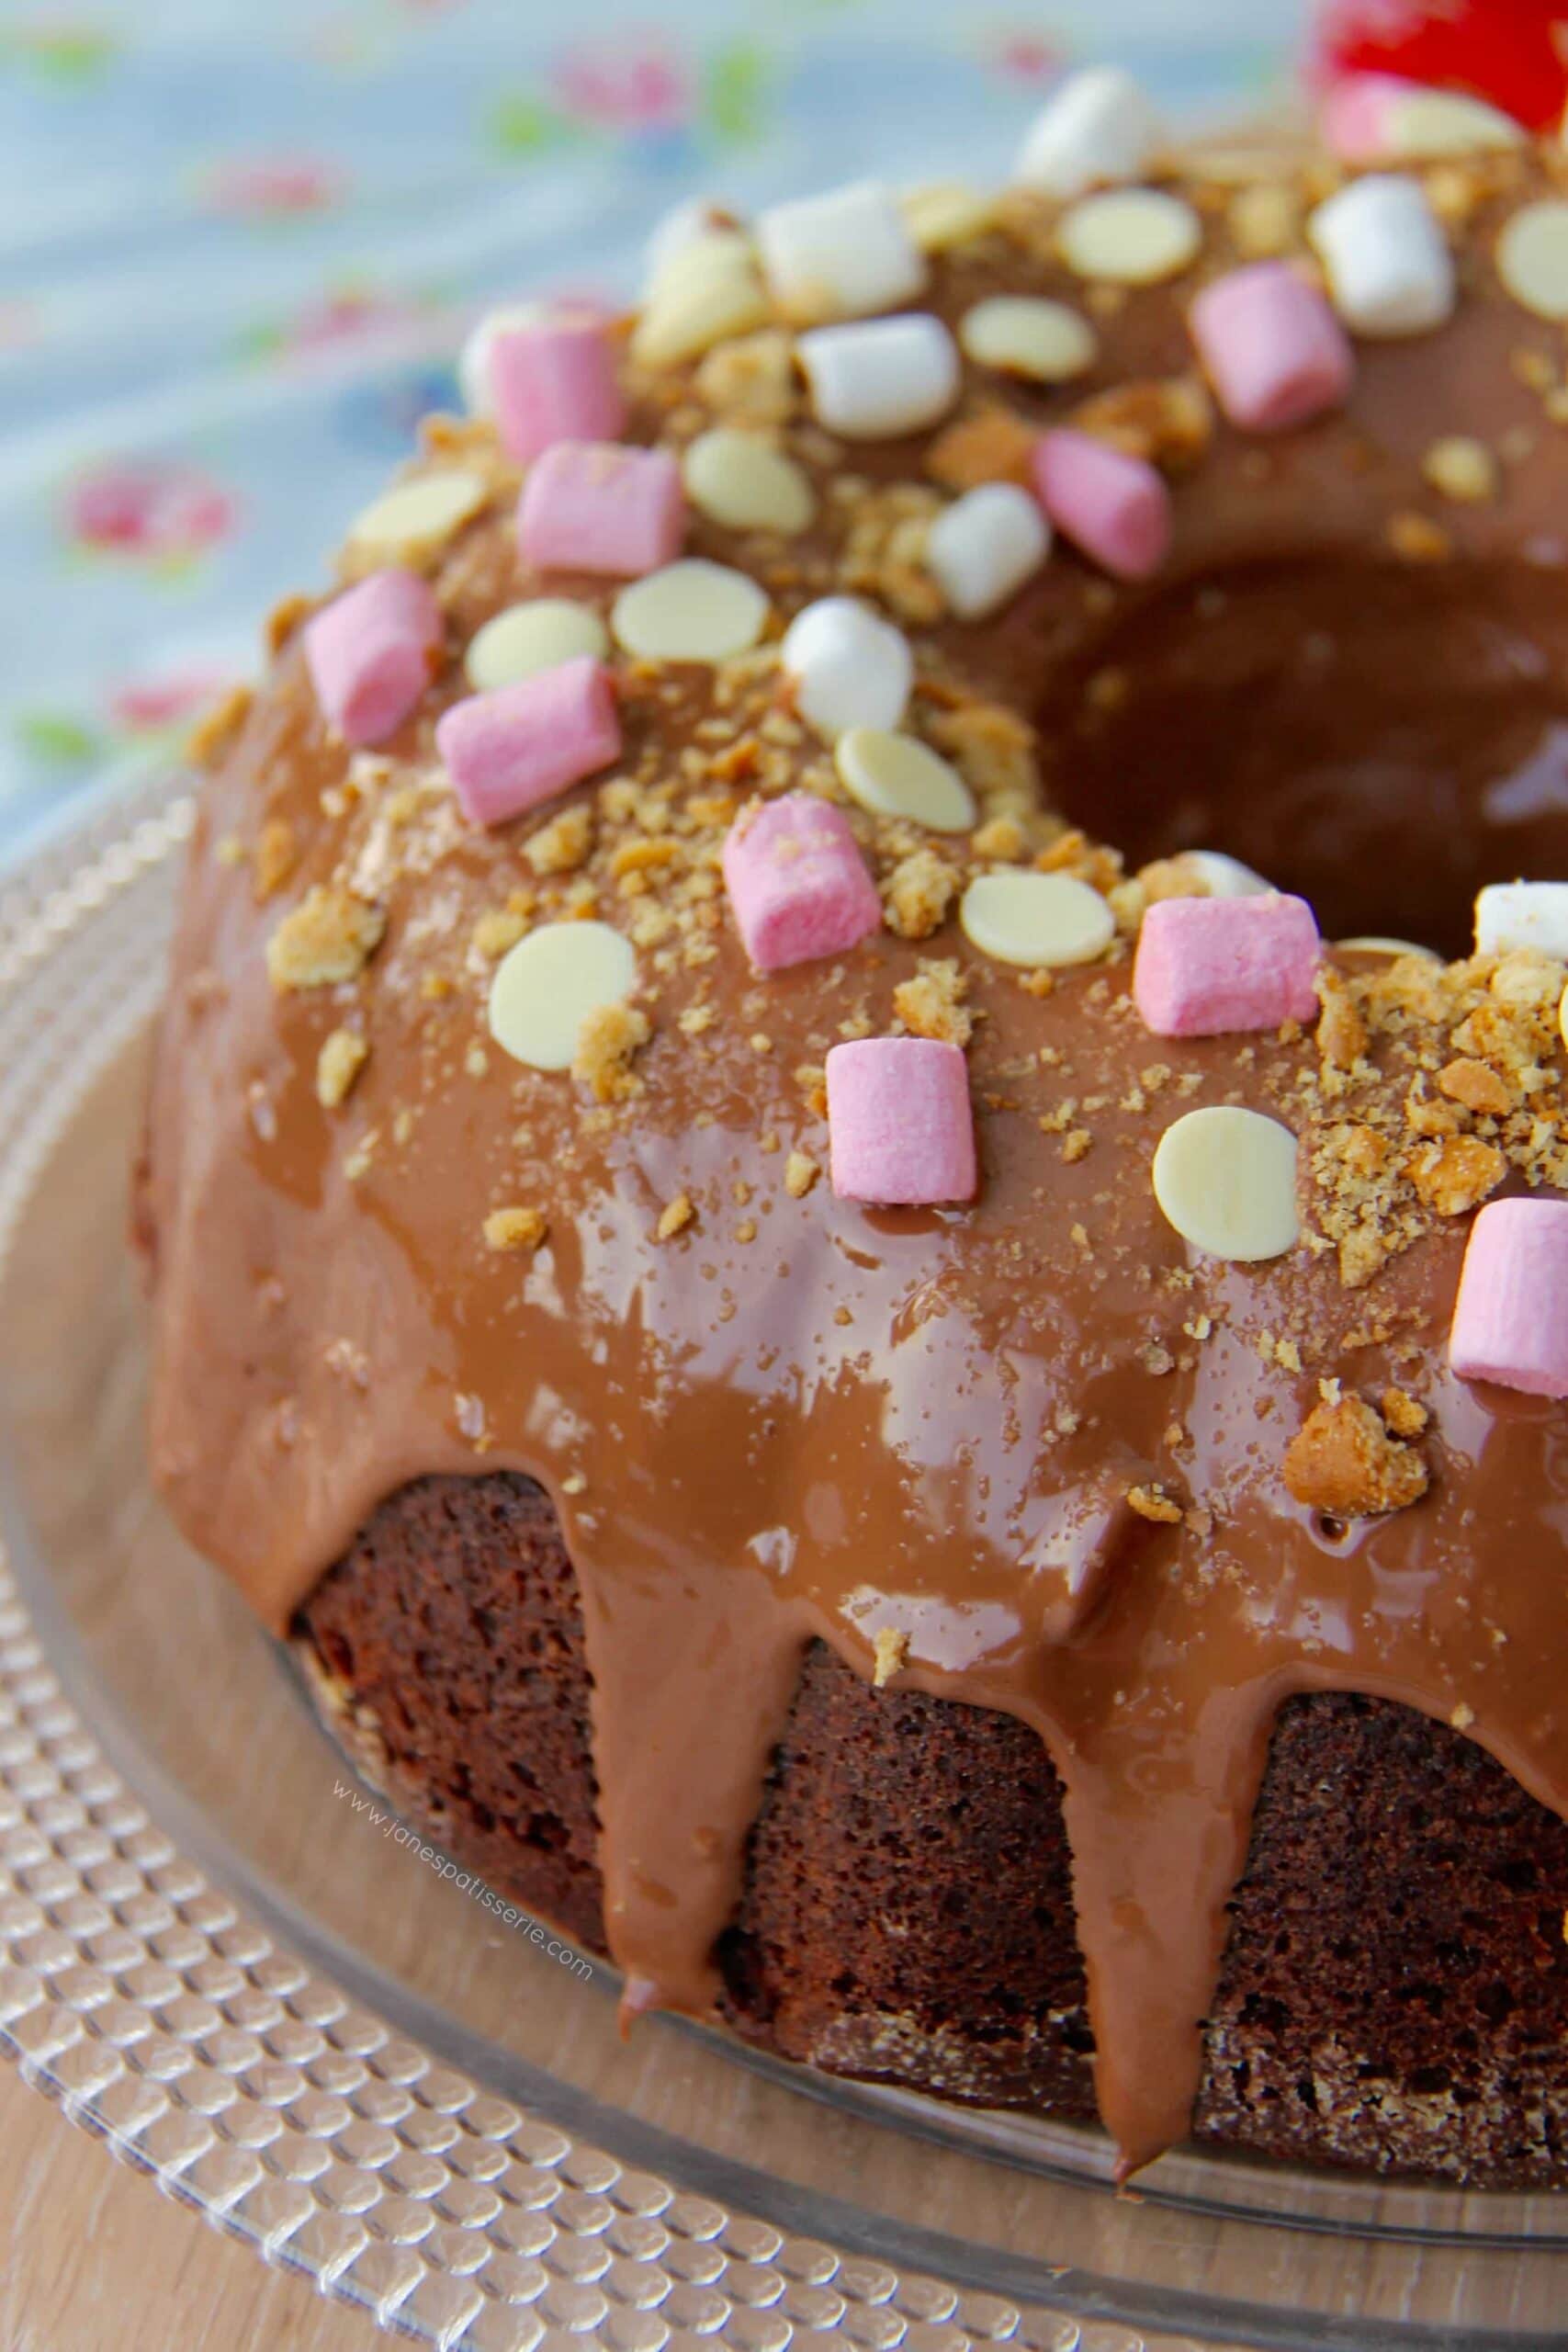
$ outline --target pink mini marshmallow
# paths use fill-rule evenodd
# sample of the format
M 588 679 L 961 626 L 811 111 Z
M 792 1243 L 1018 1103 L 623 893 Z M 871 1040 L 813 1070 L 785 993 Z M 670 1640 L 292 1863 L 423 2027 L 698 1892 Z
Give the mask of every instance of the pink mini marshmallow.
M 743 944 L 753 966 L 766 972 L 844 952 L 881 926 L 882 905 L 843 812 L 807 792 L 795 792 L 744 811 L 726 838 L 721 857 L 725 882 Z
M 1335 82 L 1324 95 L 1317 113 L 1320 140 L 1337 159 L 1349 164 L 1369 164 L 1389 159 L 1396 151 L 1396 127 L 1399 115 L 1413 95 L 1413 85 L 1393 76 L 1370 73 L 1348 74 Z
M 671 562 L 679 550 L 684 527 L 684 498 L 678 459 L 668 450 L 566 441 L 554 443 L 530 468 L 518 509 L 519 545 L 525 561 L 534 567 L 633 576 L 648 573 Z
M 1226 416 L 1242 430 L 1267 433 L 1292 428 L 1345 403 L 1354 379 L 1355 363 L 1349 341 L 1326 298 L 1284 262 L 1263 262 L 1228 273 L 1207 287 L 1192 304 L 1190 323 L 1199 352 Z
M 1154 467 L 1083 433 L 1066 427 L 1043 434 L 1033 447 L 1032 469 L 1037 494 L 1050 519 L 1074 545 L 1117 578 L 1143 580 L 1158 569 L 1169 548 L 1172 527 L 1170 499 L 1163 479 Z
M 394 733 L 419 703 L 429 683 L 444 634 L 440 611 L 427 582 L 411 571 L 390 568 L 366 576 L 313 616 L 303 631 L 304 654 L 319 704 L 331 725 L 350 744 L 362 747 L 379 743 Z
M 1532 1395 L 1568 1399 L 1568 1202 L 1520 1197 L 1493 1203 L 1482 1208 L 1471 1231 L 1450 1333 L 1450 1359 L 1454 1372 L 1463 1379 L 1487 1381 Z
M 611 343 L 601 326 L 589 320 L 562 318 L 497 333 L 491 348 L 489 367 L 491 402 L 503 443 L 513 457 L 528 464 L 558 441 L 615 443 L 626 424 L 626 404 L 617 381 Z
M 839 1045 L 829 1050 L 826 1062 L 832 1185 L 838 1196 L 883 1204 L 931 1204 L 971 1200 L 977 1183 L 973 1115 L 964 1053 L 953 1044 L 915 1037 L 879 1037 Z
M 1302 898 L 1272 894 L 1230 899 L 1179 898 L 1156 901 L 1144 916 L 1134 972 L 1133 993 L 1139 1012 L 1152 1034 L 1164 1036 L 1193 1036 L 1275 1028 L 1287 1020 L 1310 1021 L 1319 1010 L 1314 982 L 1320 949 L 1319 931 L 1311 908 Z
M 497 690 L 459 700 L 444 714 L 435 729 L 436 745 L 466 817 L 482 826 L 500 825 L 618 759 L 622 734 L 608 675 L 602 662 L 586 654 Z

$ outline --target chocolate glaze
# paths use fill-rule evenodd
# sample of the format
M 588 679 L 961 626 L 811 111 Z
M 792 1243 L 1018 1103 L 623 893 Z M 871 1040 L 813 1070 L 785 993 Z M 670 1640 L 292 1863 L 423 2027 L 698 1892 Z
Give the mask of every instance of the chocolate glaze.
M 482 1043 L 482 976 L 465 975 L 463 942 L 514 880 L 527 823 L 476 836 L 448 814 L 387 861 L 383 781 L 340 797 L 347 763 L 315 712 L 296 642 L 202 797 L 152 1092 L 146 1219 L 155 1240 L 153 1458 L 177 1519 L 278 1629 L 382 1498 L 424 1473 L 515 1468 L 555 1501 L 583 1597 L 609 1946 L 626 1972 L 628 2004 L 708 2011 L 764 1775 L 812 1636 L 868 1675 L 879 1629 L 908 1635 L 904 1687 L 1004 1710 L 1039 1735 L 1062 1781 L 1104 2118 L 1131 2169 L 1186 2132 L 1224 1928 L 1276 1711 L 1294 1691 L 1357 1690 L 1454 1718 L 1545 1804 L 1567 1815 L 1568 1419 L 1560 1406 L 1454 1382 L 1443 1348 L 1466 1233 L 1460 1218 L 1349 1295 L 1328 1252 L 1249 1268 L 1195 1259 L 1156 1207 L 1148 1164 L 1177 1109 L 1237 1100 L 1287 1117 L 1317 1058 L 1311 1038 L 1153 1041 L 1130 1006 L 1125 959 L 1033 996 L 947 929 L 919 950 L 895 937 L 758 982 L 723 925 L 715 963 L 660 976 L 637 1100 L 592 1117 L 572 1081 L 522 1069 Z M 1452 867 L 1486 868 L 1497 789 L 1466 679 L 1495 675 L 1502 760 L 1521 757 L 1517 796 L 1550 730 L 1568 724 L 1568 469 L 1509 355 L 1554 345 L 1491 280 L 1481 210 L 1460 320 L 1439 338 L 1365 349 L 1350 413 L 1274 444 L 1218 435 L 1177 491 L 1177 554 L 1155 588 L 1112 595 L 1065 554 L 994 624 L 915 632 L 924 672 L 1043 717 L 1045 783 L 1083 814 L 1101 787 L 1110 820 L 1159 805 L 1196 666 L 1209 837 L 1286 878 L 1328 871 L 1337 833 L 1295 849 L 1297 749 L 1258 725 L 1292 632 L 1292 576 L 1305 571 L 1322 700 L 1335 711 L 1328 797 L 1337 827 L 1404 758 L 1388 739 L 1422 674 L 1456 680 L 1405 764 L 1446 769 L 1455 841 L 1410 898 L 1390 874 L 1378 930 L 1450 926 Z M 784 1191 L 784 1145 L 826 1151 L 795 1079 L 856 1016 L 888 1024 L 893 988 L 926 953 L 967 956 L 982 1192 L 968 1209 L 883 1211 Z M 1394 1381 L 1430 1410 L 1429 1493 L 1396 1516 L 1330 1528 L 1289 1496 L 1280 1458 L 1330 1374 L 1368 1395 Z M 389 930 L 362 982 L 279 998 L 267 983 L 265 938 L 308 884 L 374 876 Z M 1057 416 L 1097 388 L 1189 365 L 1180 311 L 1194 281 L 1135 298 L 1106 322 L 1097 377 L 1021 408 Z M 469 530 L 440 582 L 456 641 L 522 593 L 504 505 Z M 1496 502 L 1450 509 L 1424 489 L 1419 458 L 1438 430 L 1502 433 L 1529 428 Z M 627 752 L 689 741 L 713 687 L 699 671 L 627 689 Z M 1016 243 L 944 265 L 936 300 L 952 313 L 992 286 L 1082 291 Z M 304 853 L 284 897 L 262 908 L 219 845 L 285 818 Z M 324 1112 L 313 1088 L 321 1039 L 360 1006 L 373 1054 L 344 1111 Z M 549 1242 L 530 1261 L 487 1252 L 479 1237 L 489 1209 L 520 1197 L 547 1209 Z M 1390 554 L 1391 515 L 1439 518 L 1454 547 L 1438 589 Z M 455 664 L 389 750 L 399 776 L 430 764 L 433 720 L 463 688 Z M 780 617 L 833 578 L 827 530 L 773 575 Z M 1231 685 L 1191 653 L 1193 597 L 1219 582 Z M 1067 1096 L 1097 1102 L 1088 1156 L 1071 1160 L 1038 1123 Z M 1076 688 L 1110 663 L 1130 671 L 1130 699 L 1091 732 Z M 1568 823 L 1552 800 L 1529 834 L 1542 866 L 1568 873 Z M 859 475 L 918 479 L 920 444 L 853 453 Z M 1180 1525 L 1151 1523 L 1126 1498 L 1152 1481 L 1192 1508 Z M 661 1204 L 685 1191 L 698 1217 L 672 1242 L 653 1238 Z M 727 1012 L 699 1041 L 676 1025 L 699 994 Z M 705 525 L 693 547 L 737 561 L 748 551 Z M 460 982 L 439 1006 L 421 991 L 434 961 Z M 1280 857 L 1264 855 L 1268 795 L 1278 786 Z M 604 583 L 549 582 L 607 605 Z M 1217 229 L 1204 266 L 1232 258 Z

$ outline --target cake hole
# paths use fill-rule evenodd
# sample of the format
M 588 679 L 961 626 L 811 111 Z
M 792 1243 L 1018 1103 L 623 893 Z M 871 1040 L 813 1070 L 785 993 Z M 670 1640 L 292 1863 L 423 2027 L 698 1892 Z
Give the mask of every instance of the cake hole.
M 1152 594 L 1127 609 L 1062 682 L 1039 716 L 1047 794 L 1073 822 L 1124 849 L 1129 870 L 1190 848 L 1223 850 L 1313 903 L 1326 938 L 1393 933 L 1455 956 L 1471 951 L 1474 892 L 1485 883 L 1519 877 L 1568 878 L 1568 578 L 1524 564 L 1413 568 L 1348 559 L 1254 567 Z

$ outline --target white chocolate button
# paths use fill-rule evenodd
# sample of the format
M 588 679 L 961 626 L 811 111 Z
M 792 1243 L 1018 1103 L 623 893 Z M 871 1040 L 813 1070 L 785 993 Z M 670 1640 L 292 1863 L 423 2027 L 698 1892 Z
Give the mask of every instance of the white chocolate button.
M 1089 885 L 1067 875 L 1024 872 L 995 872 L 972 880 L 960 904 L 960 922 L 967 937 L 982 953 L 1010 965 L 1033 968 L 1066 967 L 1091 961 L 1110 945 L 1115 934 L 1115 921 L 1107 901 Z
M 711 520 L 732 530 L 767 529 L 793 536 L 809 526 L 816 506 L 810 480 L 799 465 L 756 433 L 719 425 L 698 435 L 687 447 L 682 462 L 683 481 L 692 503 Z
M 966 311 L 958 328 L 960 346 L 973 362 L 1043 383 L 1069 381 L 1093 366 L 1099 344 L 1090 323 L 1069 306 L 1044 298 L 999 295 L 985 299 Z
M 637 979 L 637 959 L 629 940 L 608 925 L 595 921 L 568 921 L 542 926 L 522 938 L 499 963 L 491 979 L 488 1010 L 489 1029 L 496 1043 L 514 1059 L 542 1070 L 565 1070 L 572 1065 L 582 1023 L 592 1013 L 626 999 Z
M 735 257 L 727 242 L 717 255 L 710 250 L 718 241 L 707 239 L 679 260 L 671 275 L 655 290 L 634 332 L 630 351 L 636 362 L 652 368 L 678 366 L 698 358 L 719 343 L 765 326 L 772 313 L 760 277 L 748 260 Z
M 1392 156 L 1400 161 L 1431 162 L 1475 153 L 1502 152 L 1524 145 L 1527 134 L 1515 119 L 1488 104 L 1461 93 L 1411 87 L 1391 112 Z
M 691 197 L 681 201 L 663 215 L 649 236 L 645 250 L 647 283 L 652 288 L 678 260 L 710 237 L 740 234 L 728 224 L 722 210 L 710 197 Z
M 757 237 L 770 289 L 784 313 L 800 322 L 860 316 L 894 308 L 917 297 L 926 284 L 926 267 L 892 192 L 876 181 L 863 180 L 822 194 L 786 201 L 768 208 L 757 219 Z
M 994 223 L 996 209 L 995 198 L 963 182 L 944 182 L 908 189 L 899 199 L 905 224 L 916 245 L 926 254 L 937 254 L 955 248 L 985 233 Z
M 925 560 L 953 612 L 965 620 L 982 617 L 1003 605 L 1044 562 L 1052 543 L 1051 528 L 1036 499 L 1015 483 L 988 483 L 964 493 L 939 515 L 927 536 Z
M 543 598 L 516 604 L 502 611 L 478 631 L 467 649 L 464 666 L 468 684 L 479 693 L 493 690 L 583 655 L 603 658 L 609 647 L 608 632 L 599 616 L 587 606 L 567 599 Z
M 1064 215 L 1056 229 L 1056 248 L 1065 264 L 1082 278 L 1124 285 L 1145 286 L 1169 279 L 1188 268 L 1202 250 L 1202 225 L 1196 209 L 1183 199 L 1160 190 L 1130 187 L 1084 198 Z
M 1553 958 L 1568 959 L 1568 883 L 1544 882 L 1488 886 L 1478 894 L 1475 908 L 1475 943 L 1478 955 L 1500 956 L 1522 949 L 1533 949 Z
M 636 657 L 659 662 L 719 662 L 750 649 L 761 636 L 770 606 L 766 594 L 747 573 L 702 559 L 683 559 L 633 582 L 620 592 L 612 608 L 611 624 L 615 641 Z
M 953 833 L 971 830 L 976 819 L 976 802 L 968 787 L 952 763 L 914 737 L 861 726 L 840 735 L 834 759 L 840 777 L 853 799 L 873 813 L 912 820 L 934 831 Z
M 1098 67 L 1074 74 L 1055 91 L 1029 130 L 1014 166 L 1016 181 L 1062 198 L 1076 197 L 1094 186 L 1136 178 L 1159 143 L 1158 120 L 1139 85 L 1122 68 Z
M 1503 230 L 1497 241 L 1496 264 L 1499 278 L 1509 294 L 1534 315 L 1551 321 L 1568 320 L 1568 202 L 1555 198 L 1528 205 L 1514 215 Z
M 1201 849 L 1179 854 L 1177 861 L 1193 872 L 1205 885 L 1210 897 L 1226 899 L 1272 894 L 1275 886 L 1245 864 L 1226 854 Z
M 1219 1258 L 1248 1263 L 1276 1258 L 1294 1247 L 1299 1231 L 1296 1189 L 1298 1148 L 1293 1132 L 1276 1120 L 1236 1105 L 1201 1107 L 1177 1119 L 1162 1136 L 1153 1160 L 1152 1180 L 1156 1203 L 1168 1222 L 1193 1247 Z
M 945 324 L 930 313 L 908 314 L 818 329 L 799 337 L 795 351 L 809 382 L 815 416 L 827 429 L 851 440 L 890 438 L 922 430 L 945 415 L 957 395 L 961 374 L 957 349 Z
M 650 300 L 670 293 L 683 284 L 694 281 L 757 275 L 757 254 L 750 237 L 737 228 L 711 224 L 695 230 L 682 242 L 677 243 L 656 266 L 649 287 Z
M 1432 962 L 1441 962 L 1436 951 L 1427 946 L 1392 935 L 1366 934 L 1348 937 L 1334 943 L 1337 953 L 1375 955 L 1396 958 L 1413 956 Z
M 913 681 L 914 665 L 911 649 L 902 632 L 856 598 L 831 595 L 804 607 L 788 628 L 780 650 L 783 668 L 795 680 L 796 706 L 803 716 L 829 741 L 852 727 L 895 729 L 902 718 Z
M 1373 174 L 1353 182 L 1316 209 L 1307 223 L 1308 235 L 1324 266 L 1336 308 L 1348 326 L 1365 337 L 1391 337 L 1423 333 L 1443 323 L 1452 313 L 1456 301 L 1455 266 L 1446 240 L 1420 182 L 1404 175 Z
M 389 490 L 356 516 L 347 534 L 347 546 L 355 558 L 417 568 L 436 557 L 459 529 L 487 504 L 491 492 L 481 476 L 457 469 L 423 475 Z

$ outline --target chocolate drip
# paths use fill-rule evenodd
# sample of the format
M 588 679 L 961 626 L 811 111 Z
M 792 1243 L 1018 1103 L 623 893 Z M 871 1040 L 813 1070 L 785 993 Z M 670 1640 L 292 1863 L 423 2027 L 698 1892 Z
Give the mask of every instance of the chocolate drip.
M 1012 1713 L 1043 1740 L 1063 1781 L 1105 2119 L 1133 2168 L 1185 2132 L 1201 2035 L 1274 1712 L 1292 1692 L 1332 1689 L 1395 1699 L 1464 1728 L 1546 1804 L 1568 1815 L 1568 1730 L 1559 1663 L 1568 1646 L 1568 1422 L 1559 1406 L 1456 1384 L 1442 1351 L 1466 1235 L 1453 1219 L 1353 1295 L 1313 1241 L 1259 1269 L 1193 1260 L 1153 1202 L 1148 1165 L 1164 1124 L 1201 1102 L 1245 1102 L 1299 1125 L 1317 1057 L 1311 1038 L 1154 1041 L 1130 1007 L 1125 960 L 1034 994 L 980 957 L 968 969 L 983 1190 L 972 1210 L 880 1212 L 784 1185 L 789 1146 L 824 1147 L 797 1076 L 857 1021 L 883 1027 L 921 951 L 893 936 L 759 984 L 721 926 L 712 962 L 662 971 L 636 1101 L 590 1113 L 573 1084 L 486 1054 L 468 933 L 517 880 L 523 826 L 479 837 L 456 824 L 439 794 L 388 855 L 389 794 L 431 770 L 430 729 L 455 677 L 368 770 L 326 739 L 294 649 L 204 797 L 156 1063 L 147 1211 L 156 1238 L 154 1464 L 180 1522 L 278 1628 L 381 1498 L 423 1473 L 513 1468 L 539 1480 L 556 1503 L 581 1586 L 590 1662 L 608 1934 L 633 2006 L 711 2007 L 714 1940 L 734 1912 L 745 1838 L 810 1635 L 869 1677 L 879 1634 L 898 1635 L 908 1686 Z M 1368 566 L 1396 599 L 1386 527 L 1413 497 L 1434 403 L 1497 432 L 1535 415 L 1507 358 L 1526 328 L 1493 291 L 1437 343 L 1368 351 L 1351 415 L 1261 449 L 1221 435 L 1179 507 L 1178 562 L 1156 590 L 1117 602 L 1065 557 L 997 625 L 922 639 L 924 669 L 1028 709 L 1097 671 L 1137 617 L 1224 575 L 1237 676 L 1277 659 L 1283 589 L 1261 597 L 1249 639 L 1247 570 L 1306 562 L 1351 633 Z M 1568 605 L 1520 596 L 1526 568 L 1568 558 L 1568 492 L 1561 455 L 1532 446 L 1503 501 L 1451 517 L 1454 553 L 1420 658 L 1462 677 L 1482 607 L 1505 578 L 1534 721 L 1568 723 Z M 1338 1528 L 1291 1499 L 1279 1465 L 1325 1378 L 1371 1396 L 1395 1384 L 1429 1412 L 1430 1490 L 1413 1509 Z M 375 889 L 389 927 L 365 983 L 276 998 L 263 956 L 281 903 L 345 875 Z M 458 641 L 520 589 L 504 517 L 469 532 L 442 588 Z M 628 761 L 696 741 L 710 681 L 694 671 L 627 703 Z M 1106 325 L 1106 381 L 1180 363 L 1180 321 L 1164 291 Z M 219 846 L 269 821 L 299 846 L 288 899 L 261 906 Z M 1363 646 L 1322 684 L 1368 754 L 1348 794 L 1378 768 L 1379 686 Z M 372 1054 L 344 1112 L 318 1102 L 315 1059 L 334 1023 L 363 1012 Z M 1064 291 L 1058 268 L 1018 256 L 951 265 L 940 300 L 953 312 L 998 282 Z M 485 1216 L 519 1196 L 547 1211 L 548 1244 L 535 1259 L 486 1251 Z M 1479 866 L 1493 776 L 1459 796 Z M 832 579 L 815 539 L 784 608 Z M 1089 1105 L 1086 1150 L 1061 1148 L 1065 1098 Z M 897 478 L 919 469 L 910 450 L 870 452 L 863 469 Z M 695 1221 L 660 1242 L 660 1208 L 684 1192 Z M 700 999 L 725 1016 L 695 1040 L 679 1020 Z M 1391 876 L 1384 929 L 1419 925 Z M 1568 872 L 1568 825 L 1531 835 Z M 736 541 L 704 526 L 698 550 L 740 560 Z M 1130 1499 L 1156 1489 L 1180 1505 L 1168 1522 Z M 1247 765 L 1245 789 L 1264 790 L 1273 752 Z

